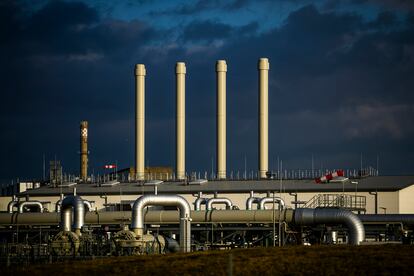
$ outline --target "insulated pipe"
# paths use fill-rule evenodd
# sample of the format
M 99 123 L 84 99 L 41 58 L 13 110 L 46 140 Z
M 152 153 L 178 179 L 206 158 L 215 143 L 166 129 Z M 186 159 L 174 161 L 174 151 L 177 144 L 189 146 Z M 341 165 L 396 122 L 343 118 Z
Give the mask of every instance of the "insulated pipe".
M 80 231 L 84 224 L 85 211 L 84 202 L 79 196 L 69 195 L 64 198 L 61 205 L 61 226 L 64 231 L 72 231 L 72 225 L 75 230 L 75 233 L 80 234 Z M 73 226 L 72 224 L 72 212 L 73 214 Z
M 18 203 L 18 201 L 10 201 L 8 204 L 7 211 L 8 209 L 8 213 L 13 213 L 13 209 Z
M 184 180 L 186 178 L 185 173 L 185 83 L 186 67 L 184 62 L 177 62 L 176 65 L 176 178 L 180 180 Z
M 293 222 L 294 210 L 288 209 L 279 211 L 267 210 L 229 210 L 191 211 L 191 223 L 197 224 L 210 223 L 228 223 L 235 224 L 239 223 L 243 224 L 248 223 L 264 223 L 266 224 L 274 222 L 274 214 L 277 221 L 281 213 L 281 220 L 287 223 Z M 25 225 L 58 225 L 60 221 L 60 217 L 58 213 L 52 212 L 50 213 L 26 213 L 18 214 L 0 213 L 0 226 Z M 102 225 L 102 224 L 111 225 L 118 225 L 123 222 L 127 222 L 131 221 L 131 211 L 117 211 L 111 212 L 104 211 L 100 212 L 87 212 L 85 216 L 85 224 Z M 180 213 L 176 210 L 158 210 L 156 211 L 149 211 L 144 214 L 145 223 L 150 224 L 179 224 L 180 218 Z
M 86 121 L 81 121 L 80 126 L 80 177 L 83 182 L 86 182 L 87 180 L 88 158 L 88 122 Z
M 260 58 L 258 63 L 259 77 L 259 178 L 263 179 L 266 178 L 266 173 L 268 170 L 268 79 L 269 63 L 267 58 Z
M 231 210 L 233 205 L 231 200 L 227 198 L 209 198 L 211 199 L 207 199 L 206 208 L 206 210 L 212 210 L 212 206 L 215 204 L 225 204 L 227 210 Z
M 134 203 L 132 209 L 131 228 L 137 236 L 142 237 L 144 228 L 144 208 L 148 206 L 175 206 L 179 208 L 180 212 L 180 243 L 181 251 L 186 252 L 191 252 L 191 222 L 190 213 L 191 211 L 190 206 L 186 200 L 182 197 L 178 195 L 144 195 L 137 199 Z
M 358 215 L 359 218 L 363 223 L 376 224 L 401 223 L 408 225 L 414 225 L 414 214 L 366 214 L 364 215 Z
M 216 83 L 217 97 L 217 154 L 216 152 L 217 160 L 217 179 L 226 179 L 226 79 L 227 65 L 225 60 L 218 60 L 216 64 L 216 73 L 217 79 Z
M 136 138 L 135 143 L 135 156 L 136 160 L 135 165 L 136 180 L 144 180 L 145 176 L 145 113 L 145 82 L 146 70 L 144 64 L 137 64 L 135 68 L 136 86 L 136 109 L 135 124 L 136 122 L 135 130 L 135 134 Z
M 258 205 L 259 209 L 265 209 L 265 205 L 269 203 L 273 203 L 273 200 L 276 204 L 277 202 L 282 210 L 283 209 L 285 208 L 285 203 L 283 199 L 279 197 L 264 197 L 259 200 L 259 204 Z
M 40 213 L 43 213 L 44 209 L 42 203 L 39 201 L 24 201 L 19 204 L 19 208 L 18 208 L 19 213 L 23 213 L 24 211 L 24 207 L 35 206 L 37 206 L 39 209 Z
M 347 225 L 349 236 L 349 244 L 354 245 L 358 245 L 365 240 L 365 230 L 363 225 L 359 217 L 350 211 L 345 209 L 333 208 L 318 208 L 314 209 L 306 208 L 299 208 L 295 210 L 294 220 L 295 224 L 300 225 L 334 224 L 338 223 Z

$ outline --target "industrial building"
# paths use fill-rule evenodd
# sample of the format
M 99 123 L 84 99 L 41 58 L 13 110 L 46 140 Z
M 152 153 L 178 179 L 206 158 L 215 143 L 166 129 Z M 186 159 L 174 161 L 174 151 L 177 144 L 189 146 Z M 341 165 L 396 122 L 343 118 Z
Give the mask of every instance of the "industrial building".
M 15 196 L 0 197 L 0 233 L 3 241 L 2 254 L 10 255 L 11 249 L 24 255 L 27 247 L 41 246 L 51 256 L 71 256 L 141 254 L 243 247 L 294 244 L 345 243 L 356 245 L 372 242 L 398 242 L 411 243 L 414 220 L 414 207 L 411 200 L 414 195 L 414 176 L 379 176 L 377 172 L 365 174 L 348 172 L 339 177 L 332 177 L 333 172 L 325 172 L 331 176 L 321 183 L 316 183 L 313 177 L 316 172 L 287 175 L 282 173 L 274 174 L 268 170 L 268 72 L 270 68 L 268 59 L 260 58 L 258 64 L 259 86 L 259 130 L 257 179 L 236 179 L 228 176 L 226 165 L 226 85 L 227 62 L 222 59 L 216 62 L 217 84 L 217 173 L 213 179 L 205 177 L 188 177 L 185 167 L 185 62 L 176 63 L 176 157 L 175 172 L 167 169 L 153 170 L 153 175 L 147 173 L 144 165 L 145 155 L 145 84 L 146 68 L 142 63 L 135 67 L 136 86 L 135 165 L 126 178 L 115 173 L 109 178 L 92 179 L 88 173 L 88 122 L 82 121 L 80 131 L 80 172 L 78 178 L 50 183 L 26 185 L 26 189 L 19 189 Z M 157 178 L 157 173 L 167 173 Z

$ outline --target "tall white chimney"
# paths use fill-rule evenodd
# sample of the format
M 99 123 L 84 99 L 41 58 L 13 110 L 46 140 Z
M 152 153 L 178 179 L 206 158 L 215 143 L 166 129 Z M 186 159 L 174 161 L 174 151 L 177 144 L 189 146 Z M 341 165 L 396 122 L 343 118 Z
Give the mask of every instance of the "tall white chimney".
M 135 134 L 136 138 L 135 143 L 135 155 L 136 161 L 135 166 L 136 180 L 144 180 L 145 176 L 145 82 L 146 70 L 144 64 L 137 64 L 135 68 L 136 84 L 136 112 L 135 121 L 136 125 L 135 130 Z
M 217 82 L 216 80 L 217 88 L 217 149 L 217 179 L 226 179 L 226 79 L 227 65 L 225 60 L 218 60 L 216 64 L 216 68 Z
M 266 178 L 266 173 L 268 170 L 268 79 L 269 63 L 267 58 L 260 58 L 258 63 L 259 77 L 259 178 Z
M 186 176 L 185 173 L 185 83 L 186 67 L 184 62 L 177 62 L 176 65 L 176 178 L 180 180 L 184 180 Z

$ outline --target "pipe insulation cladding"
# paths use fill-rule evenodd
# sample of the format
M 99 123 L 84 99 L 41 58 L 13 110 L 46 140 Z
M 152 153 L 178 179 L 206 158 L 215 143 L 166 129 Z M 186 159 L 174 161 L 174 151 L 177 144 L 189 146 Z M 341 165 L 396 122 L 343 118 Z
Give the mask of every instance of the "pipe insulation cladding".
M 357 215 L 350 211 L 345 209 L 335 208 L 318 208 L 314 209 L 306 208 L 300 208 L 295 210 L 294 223 L 298 225 L 303 225 L 307 226 L 321 224 L 337 224 L 335 223 L 345 224 L 348 229 L 349 237 L 349 244 L 354 245 L 358 245 L 365 240 L 365 230 L 363 225 L 360 219 Z
M 183 181 L 186 177 L 185 168 L 185 83 L 186 67 L 184 62 L 177 62 L 176 65 L 176 178 Z
M 135 109 L 136 107 L 135 126 L 135 167 L 135 176 L 136 180 L 144 180 L 145 174 L 145 82 L 146 70 L 144 64 L 137 64 L 135 68 L 136 86 L 136 98 Z
M 79 235 L 80 231 L 84 224 L 85 213 L 85 209 L 83 200 L 79 196 L 69 195 L 64 198 L 61 205 L 61 226 L 63 231 L 72 231 L 72 226 Z M 73 226 L 72 223 L 72 217 L 73 219 Z
M 189 204 L 182 196 L 176 195 L 144 195 L 137 199 L 134 203 L 132 209 L 131 228 L 137 236 L 142 237 L 144 229 L 144 208 L 148 206 L 175 206 L 179 208 L 180 214 L 180 246 L 182 252 L 191 252 L 191 217 L 190 219 L 191 209 Z
M 80 126 L 80 177 L 83 182 L 87 182 L 88 173 L 87 175 L 88 165 L 88 122 L 86 121 L 81 121 Z
M 266 173 L 268 170 L 268 73 L 270 66 L 267 58 L 260 58 L 258 63 L 259 77 L 259 178 L 263 179 L 266 178 Z
M 217 154 L 216 152 L 217 160 L 217 179 L 226 179 L 226 79 L 227 65 L 225 60 L 218 60 L 216 64 L 216 73 L 217 81 L 216 79 L 217 101 L 217 123 L 216 121 L 217 127 Z

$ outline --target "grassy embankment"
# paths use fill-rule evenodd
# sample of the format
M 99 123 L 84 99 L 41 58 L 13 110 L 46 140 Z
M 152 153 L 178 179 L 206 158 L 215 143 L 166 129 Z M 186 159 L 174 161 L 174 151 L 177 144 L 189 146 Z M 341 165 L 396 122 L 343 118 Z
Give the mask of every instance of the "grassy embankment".
M 270 248 L 239 249 L 230 251 L 216 251 L 161 255 L 124 257 L 115 257 L 85 261 L 76 261 L 46 265 L 35 265 L 3 271 L 10 274 L 44 275 L 48 274 L 61 275 L 174 275 L 228 275 L 230 265 L 233 275 L 414 275 L 414 246 L 388 245 L 381 246 L 326 246 Z

